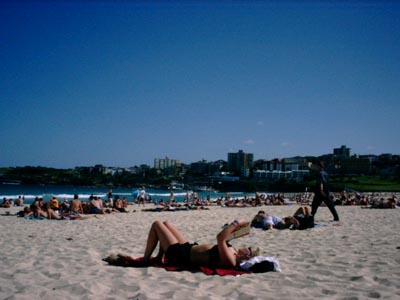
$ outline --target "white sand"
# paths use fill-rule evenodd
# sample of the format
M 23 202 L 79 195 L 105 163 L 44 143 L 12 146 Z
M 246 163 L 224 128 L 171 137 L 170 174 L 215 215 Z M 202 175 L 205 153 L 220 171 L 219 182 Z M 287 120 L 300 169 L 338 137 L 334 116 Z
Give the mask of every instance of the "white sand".
M 329 226 L 300 231 L 268 231 L 256 230 L 253 236 L 234 240 L 232 245 L 255 244 L 262 248 L 262 255 L 275 256 L 281 261 L 282 273 L 272 272 L 234 277 L 207 276 L 203 273 L 177 272 L 168 272 L 160 268 L 149 268 L 139 269 L 110 266 L 101 260 L 111 253 L 123 253 L 135 257 L 142 256 L 150 223 L 156 219 L 173 221 L 185 233 L 189 240 L 201 243 L 213 243 L 222 225 L 238 217 L 249 219 L 261 208 L 228 208 L 213 207 L 208 211 L 166 212 L 142 212 L 109 215 L 82 221 L 37 221 L 8 216 L 0 216 L 1 240 L 0 299 L 241 299 L 392 299 L 400 299 L 400 243 L 399 234 L 400 222 L 400 209 L 362 209 L 358 207 L 337 207 L 343 226 Z M 262 208 L 271 214 L 282 216 L 292 214 L 298 206 L 263 206 Z M 332 218 L 327 208 L 320 207 L 315 221 L 328 223 Z M 16 208 L 8 209 L 0 208 L 0 213 L 7 211 L 16 212 Z

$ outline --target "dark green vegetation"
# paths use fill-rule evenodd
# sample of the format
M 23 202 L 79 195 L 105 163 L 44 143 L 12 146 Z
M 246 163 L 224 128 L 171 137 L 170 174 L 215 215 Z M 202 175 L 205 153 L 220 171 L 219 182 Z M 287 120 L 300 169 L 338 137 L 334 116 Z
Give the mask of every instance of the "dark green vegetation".
M 331 183 L 332 187 L 336 190 L 350 189 L 358 191 L 371 191 L 369 192 L 378 191 L 400 191 L 400 178 L 393 176 L 350 176 L 344 177 L 331 178 Z
M 25 184 L 65 185 L 66 186 L 104 186 L 127 187 L 132 187 L 144 182 L 148 183 L 155 182 L 163 182 L 162 178 L 147 178 L 142 175 L 133 174 L 129 172 L 121 172 L 117 174 L 105 174 L 93 171 L 89 168 L 63 169 L 59 169 L 40 167 L 19 167 L 15 168 L 0 168 L 0 181 L 5 182 L 13 182 Z
M 363 192 L 380 192 L 384 191 L 393 192 L 400 192 L 400 179 L 391 176 L 385 177 L 375 175 L 371 176 L 334 177 L 331 177 L 330 184 L 332 192 L 340 192 L 346 190 L 351 190 Z M 232 183 L 225 183 L 219 187 L 219 191 L 241 191 L 252 192 L 259 191 L 282 192 L 302 192 L 307 191 L 311 192 L 315 186 L 315 180 L 310 178 L 301 183 L 287 182 L 284 180 L 269 183 L 267 182 L 241 181 Z
M 145 173 L 136 174 L 126 171 L 120 172 L 113 174 L 105 174 L 93 171 L 91 168 L 59 169 L 40 167 L 18 167 L 16 168 L 0 168 L 0 182 L 10 182 L 26 184 L 39 184 L 54 185 L 77 186 L 98 186 L 121 187 L 131 188 L 143 185 L 158 187 L 166 187 L 172 180 L 181 181 L 189 185 L 193 184 L 189 178 L 176 178 L 159 174 L 153 170 L 149 170 Z M 348 189 L 359 191 L 400 191 L 400 177 L 398 173 L 385 176 L 381 175 L 359 176 L 331 176 L 331 186 L 333 191 L 341 191 Z M 283 179 L 276 182 L 262 182 L 249 179 L 232 182 L 228 182 L 208 183 L 216 189 L 220 191 L 243 191 L 252 192 L 259 191 L 284 192 L 304 192 L 307 187 L 310 192 L 315 185 L 314 177 L 311 176 L 300 183 L 288 182 Z M 202 181 L 207 182 L 207 178 L 205 176 Z

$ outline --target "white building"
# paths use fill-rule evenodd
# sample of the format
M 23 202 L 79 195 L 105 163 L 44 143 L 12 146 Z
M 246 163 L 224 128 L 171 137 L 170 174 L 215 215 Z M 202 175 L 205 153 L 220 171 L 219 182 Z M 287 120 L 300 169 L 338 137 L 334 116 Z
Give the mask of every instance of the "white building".
M 254 175 L 255 179 L 269 181 L 277 181 L 280 179 L 284 179 L 292 181 L 300 182 L 305 178 L 303 177 L 308 176 L 309 172 L 308 170 L 301 170 L 285 171 L 273 170 L 275 171 L 263 170 L 256 170 L 255 172 L 254 170 Z
M 170 167 L 174 167 L 180 162 L 177 160 L 171 159 L 167 157 L 164 159 L 154 159 L 154 168 L 157 169 L 165 169 Z

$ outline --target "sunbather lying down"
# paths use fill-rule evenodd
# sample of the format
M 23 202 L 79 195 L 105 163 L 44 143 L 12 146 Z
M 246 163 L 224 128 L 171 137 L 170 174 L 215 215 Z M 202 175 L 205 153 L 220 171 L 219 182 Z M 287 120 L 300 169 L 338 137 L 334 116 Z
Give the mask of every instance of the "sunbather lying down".
M 309 207 L 301 207 L 296 210 L 293 216 L 289 216 L 281 218 L 277 216 L 271 216 L 265 213 L 265 211 L 259 211 L 256 215 L 251 222 L 251 226 L 257 228 L 261 228 L 266 230 L 277 229 L 288 229 L 288 228 L 301 230 L 314 227 L 314 219 L 310 212 Z
M 177 227 L 169 221 L 162 222 L 156 221 L 152 223 L 149 233 L 143 259 L 140 263 L 143 267 L 156 263 L 167 263 L 168 265 L 179 266 L 190 268 L 202 266 L 212 268 L 237 268 L 242 261 L 246 261 L 253 257 L 258 255 L 260 249 L 252 247 L 247 247 L 236 250 L 228 243 L 228 237 L 235 231 L 249 224 L 242 220 L 240 221 L 235 220 L 230 225 L 225 227 L 216 237 L 217 245 L 190 243 Z M 151 259 L 153 252 L 159 243 L 159 251 L 156 257 Z M 114 258 L 110 256 L 104 260 L 110 261 Z

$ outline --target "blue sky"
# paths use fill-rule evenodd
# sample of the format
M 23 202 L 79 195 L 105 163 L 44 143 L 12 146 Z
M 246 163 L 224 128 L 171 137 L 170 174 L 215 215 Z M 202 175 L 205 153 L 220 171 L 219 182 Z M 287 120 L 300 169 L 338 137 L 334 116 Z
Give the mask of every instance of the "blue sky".
M 168 157 L 188 163 L 204 159 L 208 161 L 227 158 L 227 153 L 242 150 L 253 154 L 256 160 L 332 153 L 334 148 L 346 145 L 356 154 L 400 153 L 400 81 L 400 4 L 394 1 L 186 1 L 161 2 L 104 1 L 21 1 L 2 1 L 0 5 L 0 166 L 41 166 L 65 168 L 98 164 L 123 167 L 145 164 L 153 165 L 154 158 Z

